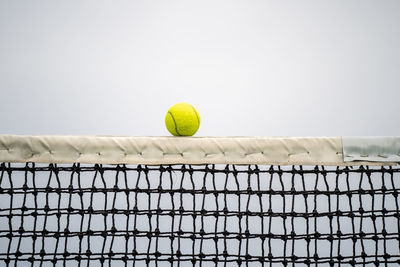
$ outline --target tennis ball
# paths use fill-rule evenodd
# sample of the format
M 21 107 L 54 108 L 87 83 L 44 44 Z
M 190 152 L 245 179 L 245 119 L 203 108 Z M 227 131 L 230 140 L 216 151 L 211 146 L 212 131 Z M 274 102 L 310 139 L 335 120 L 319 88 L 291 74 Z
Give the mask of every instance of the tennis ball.
M 186 103 L 179 103 L 172 106 L 168 111 L 165 118 L 165 123 L 168 130 L 172 135 L 177 136 L 191 136 L 196 133 L 200 125 L 200 118 L 199 114 L 195 108 L 191 105 Z

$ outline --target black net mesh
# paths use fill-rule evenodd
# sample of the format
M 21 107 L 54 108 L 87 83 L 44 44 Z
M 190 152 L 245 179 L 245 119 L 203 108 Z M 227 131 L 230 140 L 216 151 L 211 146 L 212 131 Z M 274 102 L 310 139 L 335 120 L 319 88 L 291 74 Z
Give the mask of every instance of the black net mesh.
M 380 167 L 266 166 L 206 165 L 196 166 L 184 165 L 162 166 L 59 165 L 17 164 L 3 163 L 0 168 L 0 266 L 247 266 L 307 266 L 396 265 L 400 263 L 400 215 L 399 211 L 400 167 Z

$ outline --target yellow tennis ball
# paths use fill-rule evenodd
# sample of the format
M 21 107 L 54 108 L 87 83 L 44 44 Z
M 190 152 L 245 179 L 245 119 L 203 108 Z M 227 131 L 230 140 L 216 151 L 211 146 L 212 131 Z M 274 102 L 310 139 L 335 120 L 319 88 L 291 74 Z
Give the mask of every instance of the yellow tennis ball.
M 172 135 L 177 136 L 191 136 L 196 133 L 200 125 L 200 116 L 196 109 L 192 105 L 185 103 L 179 103 L 172 106 L 168 111 L 165 118 L 165 123 L 168 130 Z

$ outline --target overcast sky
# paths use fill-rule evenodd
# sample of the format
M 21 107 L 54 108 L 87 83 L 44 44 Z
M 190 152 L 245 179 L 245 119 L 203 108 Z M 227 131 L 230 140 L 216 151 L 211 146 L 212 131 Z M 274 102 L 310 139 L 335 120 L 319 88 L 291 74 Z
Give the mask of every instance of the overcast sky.
M 199 110 L 202 122 L 197 135 L 236 136 L 325 136 L 348 135 L 400 135 L 400 1 L 352 1 L 346 0 L 322 1 L 120 1 L 0 1 L 0 134 L 147 135 L 170 135 L 163 124 L 168 107 L 178 102 L 189 102 Z

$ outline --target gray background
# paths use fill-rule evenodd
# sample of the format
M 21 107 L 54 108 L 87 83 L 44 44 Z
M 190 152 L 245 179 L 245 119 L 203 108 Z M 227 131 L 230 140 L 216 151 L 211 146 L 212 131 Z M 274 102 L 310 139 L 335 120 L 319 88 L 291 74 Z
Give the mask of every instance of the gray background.
M 260 136 L 281 135 L 287 136 L 382 135 L 399 135 L 400 59 L 400 1 L 316 1 L 95 1 L 0 1 L 0 134 L 101 134 L 124 135 L 169 135 L 164 125 L 164 117 L 170 105 L 182 101 L 192 103 L 199 111 L 203 121 L 197 135 L 256 135 Z

